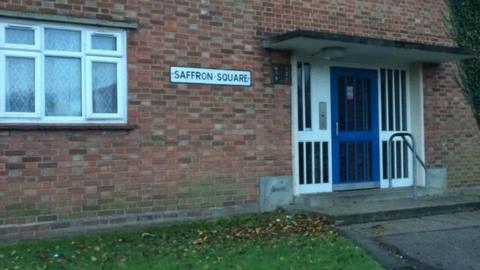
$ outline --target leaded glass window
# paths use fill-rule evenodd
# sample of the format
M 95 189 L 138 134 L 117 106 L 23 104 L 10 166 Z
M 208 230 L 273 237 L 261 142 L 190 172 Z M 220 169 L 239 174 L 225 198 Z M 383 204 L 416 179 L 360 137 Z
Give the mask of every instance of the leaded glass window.
M 64 25 L 23 21 L 10 21 L 0 18 L 0 123 L 110 123 L 125 123 L 127 110 L 126 63 L 125 34 L 124 30 Z

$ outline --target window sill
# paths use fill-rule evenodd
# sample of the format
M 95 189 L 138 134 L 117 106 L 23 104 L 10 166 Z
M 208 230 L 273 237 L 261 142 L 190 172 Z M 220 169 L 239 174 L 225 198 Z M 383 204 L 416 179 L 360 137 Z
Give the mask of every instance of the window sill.
M 130 131 L 136 129 L 137 127 L 136 125 L 122 124 L 0 124 L 0 131 L 67 131 L 71 130 L 78 131 L 88 130 L 107 131 Z

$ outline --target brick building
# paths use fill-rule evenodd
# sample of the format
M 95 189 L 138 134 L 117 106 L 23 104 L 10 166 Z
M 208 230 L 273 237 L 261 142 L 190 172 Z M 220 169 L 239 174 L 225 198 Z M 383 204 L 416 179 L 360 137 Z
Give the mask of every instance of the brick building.
M 413 155 L 397 138 L 392 148 L 392 182 L 388 181 L 387 142 L 392 133 L 407 132 L 415 136 L 419 155 L 430 169 L 448 173 L 448 188 L 465 188 L 480 185 L 480 134 L 469 106 L 455 80 L 455 61 L 469 57 L 469 52 L 455 46 L 447 34 L 444 16 L 449 12 L 443 0 L 402 1 L 382 0 L 281 0 L 229 0 L 95 1 L 91 0 L 21 1 L 0 1 L 0 162 L 0 239 L 39 237 L 48 234 L 127 224 L 144 223 L 254 211 L 258 210 L 260 177 L 288 175 L 295 194 L 301 194 L 355 189 L 411 186 L 413 182 Z M 416 175 L 420 186 L 425 185 L 425 172 L 419 168 Z

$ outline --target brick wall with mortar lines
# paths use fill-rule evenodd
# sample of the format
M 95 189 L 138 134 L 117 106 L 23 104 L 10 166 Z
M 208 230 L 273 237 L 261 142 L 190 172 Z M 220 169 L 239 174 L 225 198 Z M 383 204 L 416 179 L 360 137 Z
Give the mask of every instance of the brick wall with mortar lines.
M 0 9 L 84 17 L 101 19 L 134 21 L 139 23 L 139 28 L 129 33 L 128 57 L 129 89 L 129 122 L 139 126 L 135 131 L 75 131 L 0 132 L 0 225 L 4 225 L 130 213 L 250 205 L 257 202 L 259 177 L 267 175 L 291 175 L 290 120 L 290 86 L 270 85 L 269 54 L 258 45 L 262 37 L 297 29 L 307 29 L 443 45 L 452 44 L 444 31 L 443 16 L 446 8 L 442 0 L 418 1 L 357 0 L 265 1 L 256 0 L 142 1 L 102 1 L 80 0 L 46 1 L 12 1 L 0 1 Z M 252 88 L 215 87 L 187 85 L 170 85 L 168 81 L 168 69 L 171 65 L 245 69 L 253 71 L 254 83 Z M 279 53 L 272 56 L 273 61 L 288 62 L 289 53 Z M 437 157 L 427 148 L 430 163 L 444 162 L 444 156 Z M 446 90 L 458 94 L 458 89 L 450 84 Z M 426 111 L 426 123 L 431 122 L 434 115 Z M 436 136 L 427 132 L 427 142 Z M 452 159 L 448 164 L 455 166 L 459 163 Z M 442 102 L 444 96 L 438 96 L 438 102 Z
M 480 132 L 475 121 L 471 108 L 464 96 L 456 81 L 457 73 L 456 67 L 451 63 L 446 63 L 436 66 L 424 65 L 424 92 L 426 153 L 427 163 L 433 167 L 446 167 L 448 175 L 448 186 L 451 188 L 464 188 L 478 186 L 480 185 Z

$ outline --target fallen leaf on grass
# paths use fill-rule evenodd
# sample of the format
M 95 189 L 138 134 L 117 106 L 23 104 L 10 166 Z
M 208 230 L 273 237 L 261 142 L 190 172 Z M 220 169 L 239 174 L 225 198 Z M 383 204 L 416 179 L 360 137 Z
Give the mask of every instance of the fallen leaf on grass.
M 150 237 L 154 237 L 157 235 L 145 232 L 143 233 L 142 234 L 142 238 Z

